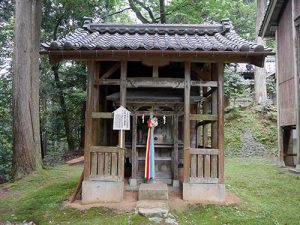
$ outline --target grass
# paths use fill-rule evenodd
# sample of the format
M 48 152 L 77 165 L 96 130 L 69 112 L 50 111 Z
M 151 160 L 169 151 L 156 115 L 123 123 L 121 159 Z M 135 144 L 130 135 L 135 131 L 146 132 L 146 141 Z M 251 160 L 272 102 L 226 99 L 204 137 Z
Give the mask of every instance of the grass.
M 180 224 L 207 224 L 211 225 L 218 224 L 257 224 L 261 225 L 266 224 L 279 224 L 288 225 L 299 224 L 300 218 L 299 210 L 300 206 L 300 177 L 296 177 L 284 172 L 272 165 L 260 160 L 227 159 L 225 165 L 225 171 L 226 187 L 238 195 L 241 199 L 241 204 L 230 206 L 198 205 L 192 206 L 183 211 L 174 211 L 173 213 Z M 64 166 L 57 168 L 42 171 L 17 182 L 1 185 L 0 188 L 7 188 L 11 191 L 6 194 L 11 198 L 4 198 L 0 199 L 0 221 L 33 221 L 38 224 L 151 224 L 147 219 L 132 213 L 122 213 L 104 208 L 94 208 L 87 210 L 81 211 L 74 209 L 66 209 L 61 207 L 62 202 L 70 195 L 81 173 L 81 169 L 73 167 Z
M 239 155 L 242 146 L 241 135 L 243 133 L 246 131 L 251 131 L 256 141 L 264 145 L 270 151 L 274 150 L 277 146 L 277 128 L 276 121 L 268 115 L 265 115 L 256 111 L 254 107 L 248 107 L 250 108 L 240 109 L 236 108 L 231 111 L 225 115 L 225 153 L 232 155 Z

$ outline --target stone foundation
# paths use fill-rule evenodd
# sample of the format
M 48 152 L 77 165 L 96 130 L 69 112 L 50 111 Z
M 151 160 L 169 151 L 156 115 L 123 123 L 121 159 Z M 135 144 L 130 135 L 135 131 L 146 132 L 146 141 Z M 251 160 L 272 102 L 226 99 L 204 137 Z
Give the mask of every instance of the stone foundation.
M 123 199 L 124 183 L 123 181 L 119 182 L 96 181 L 95 181 L 83 181 L 82 184 L 82 204 L 98 203 L 109 202 L 121 202 Z
M 147 183 L 148 184 L 144 183 L 140 185 L 139 190 L 138 199 L 141 200 L 168 200 L 168 188 L 167 184 Z
M 225 188 L 224 184 L 199 184 L 183 183 L 183 200 L 187 201 L 200 202 L 220 202 L 220 203 L 225 201 Z

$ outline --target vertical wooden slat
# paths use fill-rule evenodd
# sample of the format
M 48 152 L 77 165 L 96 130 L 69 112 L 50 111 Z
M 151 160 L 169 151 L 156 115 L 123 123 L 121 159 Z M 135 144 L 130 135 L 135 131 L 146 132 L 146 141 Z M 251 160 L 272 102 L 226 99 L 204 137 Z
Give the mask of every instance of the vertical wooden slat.
M 112 153 L 111 164 L 111 176 L 117 176 L 118 174 L 118 154 L 116 153 Z
M 196 177 L 197 175 L 197 155 L 193 154 L 191 156 L 191 175 L 189 176 L 193 177 Z
M 104 174 L 106 176 L 110 176 L 111 174 L 111 153 L 105 153 L 105 159 Z
M 222 63 L 218 63 L 218 139 L 219 159 L 219 183 L 224 183 L 224 64 Z
M 194 148 L 197 148 L 196 141 L 196 127 L 197 121 L 193 120 L 194 121 L 190 121 L 191 130 L 190 135 L 191 141 L 190 145 Z M 197 109 L 196 105 L 191 105 L 190 110 L 190 114 L 197 114 Z
M 203 126 L 203 148 L 207 148 L 208 146 L 208 126 L 207 124 Z M 208 101 L 204 101 L 203 104 L 203 114 L 208 114 Z M 203 95 L 207 93 L 207 87 L 203 87 Z M 213 112 L 212 114 L 214 114 Z
M 103 176 L 104 174 L 104 153 L 98 153 L 98 176 Z
M 190 102 L 191 76 L 190 71 L 191 73 L 191 62 L 185 62 L 185 78 L 184 99 L 184 182 L 187 183 L 189 182 L 190 172 L 190 122 Z
M 87 66 L 88 70 L 87 81 L 87 99 L 86 103 L 85 122 L 85 133 L 84 154 L 84 180 L 86 180 L 89 178 L 91 166 L 89 165 L 91 164 L 90 159 L 90 146 L 92 145 L 93 139 L 93 128 L 92 124 L 93 120 L 91 116 L 93 111 L 94 106 L 96 106 L 94 96 L 95 98 L 95 93 L 98 89 L 94 87 L 93 82 L 94 82 L 94 78 L 98 75 L 99 70 L 97 70 L 97 63 L 94 61 L 89 61 Z
M 197 168 L 197 177 L 202 178 L 203 178 L 203 155 L 198 154 L 200 155 L 198 155 L 198 160 L 197 165 L 198 163 Z
M 218 147 L 218 122 L 216 121 L 211 124 L 211 147 L 215 149 L 219 148 Z M 218 156 L 216 155 L 212 155 L 211 158 L 211 177 L 215 178 L 218 177 Z M 211 110 L 213 115 L 218 115 L 218 96 L 219 90 L 217 90 L 212 93 L 212 97 Z M 216 81 L 218 80 L 218 64 L 213 64 L 211 68 L 211 80 Z
M 134 114 L 132 116 L 132 155 L 131 153 L 132 159 L 131 158 L 132 164 L 132 173 L 131 177 L 133 178 L 137 178 L 137 167 L 138 161 L 136 148 L 137 138 L 137 116 L 138 115 Z
M 119 149 L 118 154 L 118 175 L 121 181 L 122 180 L 124 179 L 124 151 L 123 149 Z
M 178 116 L 176 112 L 174 115 L 173 133 L 174 149 L 173 157 L 174 165 L 173 163 L 174 169 L 173 167 L 174 173 L 173 178 L 174 180 L 178 180 Z
M 97 153 L 93 152 L 91 154 L 91 174 L 92 176 L 96 176 L 97 174 Z
M 204 177 L 206 178 L 210 178 L 210 155 L 205 155 L 204 158 Z

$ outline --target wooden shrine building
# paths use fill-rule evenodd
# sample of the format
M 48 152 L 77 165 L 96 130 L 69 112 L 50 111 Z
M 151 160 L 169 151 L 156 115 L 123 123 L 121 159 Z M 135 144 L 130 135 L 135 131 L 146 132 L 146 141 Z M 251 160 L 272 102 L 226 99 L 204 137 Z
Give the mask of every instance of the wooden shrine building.
M 150 115 L 155 115 L 159 121 L 154 133 L 155 153 L 155 182 L 159 182 L 182 187 L 183 199 L 194 201 L 201 200 L 224 201 L 224 120 L 223 73 L 225 63 L 249 63 L 262 67 L 266 56 L 270 54 L 269 50 L 261 46 L 243 39 L 237 34 L 229 20 L 224 20 L 219 23 L 206 25 L 144 24 L 133 25 L 117 24 L 95 24 L 90 20 L 86 20 L 83 27 L 59 40 L 42 44 L 44 50 L 40 53 L 49 55 L 50 62 L 54 63 L 66 60 L 87 61 L 87 98 L 85 127 L 84 176 L 82 186 L 82 203 L 102 201 L 118 202 L 122 200 L 124 187 L 124 159 L 127 158 L 131 164 L 129 186 L 135 187 L 144 182 L 145 156 L 147 129 L 147 121 Z M 130 110 L 130 131 L 113 131 L 113 113 L 120 105 Z M 183 176 L 180 174 L 181 168 L 183 165 Z

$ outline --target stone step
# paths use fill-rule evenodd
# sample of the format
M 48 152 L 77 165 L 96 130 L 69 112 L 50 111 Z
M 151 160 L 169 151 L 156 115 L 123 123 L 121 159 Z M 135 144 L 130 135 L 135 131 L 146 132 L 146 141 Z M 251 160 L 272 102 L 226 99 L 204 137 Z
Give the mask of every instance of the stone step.
M 138 199 L 141 200 L 168 200 L 168 188 L 167 184 L 159 183 L 144 183 L 140 185 L 139 190 Z
M 167 201 L 157 200 L 140 200 L 142 201 L 138 201 L 136 207 L 136 213 L 137 213 L 146 217 L 156 217 L 165 218 L 168 216 L 169 210 L 168 202 Z

